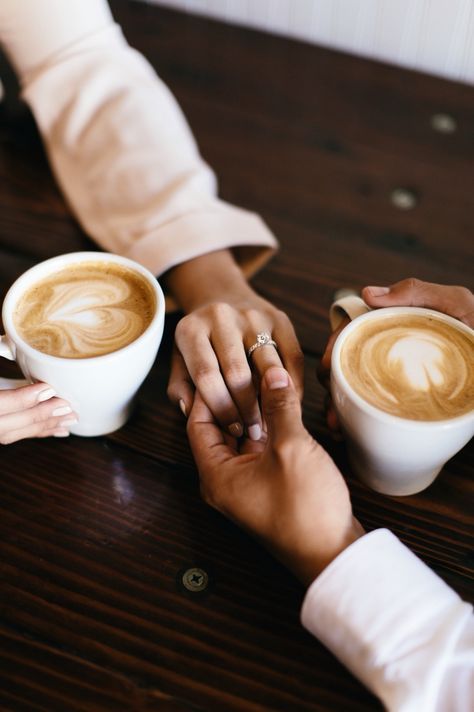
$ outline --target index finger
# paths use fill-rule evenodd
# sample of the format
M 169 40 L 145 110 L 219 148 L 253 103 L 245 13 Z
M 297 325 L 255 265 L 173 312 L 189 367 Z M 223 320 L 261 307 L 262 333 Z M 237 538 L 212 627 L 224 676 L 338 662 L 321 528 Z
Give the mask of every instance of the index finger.
M 0 390 L 0 415 L 4 415 L 21 412 L 37 405 L 56 396 L 55 391 L 47 384 L 41 382 L 33 384 L 19 387 Z

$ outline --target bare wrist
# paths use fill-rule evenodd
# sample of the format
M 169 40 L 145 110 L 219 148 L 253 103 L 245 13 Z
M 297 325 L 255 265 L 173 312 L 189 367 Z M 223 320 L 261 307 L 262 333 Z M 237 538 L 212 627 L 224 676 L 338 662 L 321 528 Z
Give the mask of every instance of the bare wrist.
M 299 551 L 286 562 L 296 576 L 301 580 L 304 585 L 309 586 L 329 564 L 333 561 L 347 548 L 358 539 L 365 534 L 365 531 L 356 518 L 352 517 L 352 520 L 347 527 L 337 535 L 330 534 L 327 541 L 317 541 L 315 547 L 311 549 L 303 548 Z
M 170 270 L 164 277 L 164 282 L 182 309 L 186 312 L 192 311 L 206 304 L 221 300 L 232 301 L 246 298 L 254 293 L 229 250 L 220 250 L 203 255 L 183 263 Z

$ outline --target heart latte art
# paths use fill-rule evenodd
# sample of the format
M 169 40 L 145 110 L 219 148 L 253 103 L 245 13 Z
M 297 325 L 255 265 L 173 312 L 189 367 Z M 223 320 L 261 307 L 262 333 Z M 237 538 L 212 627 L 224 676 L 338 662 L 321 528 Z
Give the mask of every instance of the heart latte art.
M 100 261 L 83 263 L 65 268 L 38 282 L 24 293 L 15 308 L 14 319 L 15 326 L 23 340 L 39 351 L 62 358 L 85 358 L 103 355 L 117 350 L 131 343 L 143 333 L 152 320 L 155 309 L 155 297 L 150 285 L 139 273 L 117 264 Z
M 341 366 L 345 377 L 353 389 L 367 402 L 388 413 L 407 419 L 432 421 L 452 418 L 468 412 L 474 408 L 474 332 L 468 333 L 434 317 L 414 315 L 394 314 L 378 319 L 368 320 L 353 331 L 344 342 L 341 354 Z

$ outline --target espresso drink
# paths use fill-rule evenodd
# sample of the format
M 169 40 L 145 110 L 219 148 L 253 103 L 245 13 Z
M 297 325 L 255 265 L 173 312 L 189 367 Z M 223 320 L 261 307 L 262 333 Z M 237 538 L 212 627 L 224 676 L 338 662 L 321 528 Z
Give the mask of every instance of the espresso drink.
M 383 411 L 399 417 L 413 420 L 432 421 L 448 419 L 467 413 L 474 408 L 474 332 L 468 333 L 434 317 L 399 313 L 368 320 L 357 328 L 346 338 L 341 351 L 341 367 L 347 382 L 364 400 Z
M 27 290 L 18 301 L 13 316 L 15 327 L 23 340 L 39 351 L 62 358 L 79 359 L 100 356 L 117 350 L 136 340 L 146 329 L 154 316 L 156 307 L 154 293 L 145 278 L 128 267 L 108 262 L 92 261 L 71 265 L 39 281 Z

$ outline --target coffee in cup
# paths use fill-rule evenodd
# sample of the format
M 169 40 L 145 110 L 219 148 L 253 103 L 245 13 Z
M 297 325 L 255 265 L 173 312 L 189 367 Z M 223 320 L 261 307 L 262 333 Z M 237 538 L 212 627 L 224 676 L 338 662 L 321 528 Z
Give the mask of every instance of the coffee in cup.
M 38 264 L 20 276 L 7 292 L 1 313 L 6 335 L 0 337 L 0 355 L 17 362 L 28 382 L 42 381 L 49 384 L 59 396 L 68 401 L 78 416 L 78 423 L 71 427 L 71 433 L 88 436 L 105 434 L 121 427 L 128 418 L 137 391 L 153 365 L 163 333 L 165 308 L 164 295 L 155 277 L 143 266 L 123 257 L 106 253 L 85 252 L 62 255 Z
M 123 265 L 110 262 L 91 261 L 70 265 L 40 280 L 27 289 L 18 301 L 14 309 L 13 322 L 20 337 L 33 348 L 56 357 L 78 359 L 96 357 L 119 350 L 136 340 L 146 329 L 152 321 L 156 307 L 155 294 L 149 283 L 140 273 Z
M 445 420 L 465 414 L 473 408 L 474 398 L 474 335 L 453 327 L 449 322 L 427 315 L 413 315 L 404 313 L 386 315 L 362 324 L 347 337 L 341 350 L 341 368 L 348 383 L 363 399 L 373 406 L 389 414 L 410 420 L 429 421 Z
M 421 491 L 433 481 L 446 461 L 462 448 L 474 435 L 474 332 L 470 327 L 451 317 L 431 310 L 412 307 L 393 307 L 370 311 L 365 303 L 355 297 L 346 297 L 332 306 L 331 313 L 333 328 L 342 308 L 353 321 L 342 330 L 334 345 L 331 364 L 331 392 L 342 430 L 346 434 L 351 465 L 360 479 L 377 491 L 393 495 L 406 495 Z

